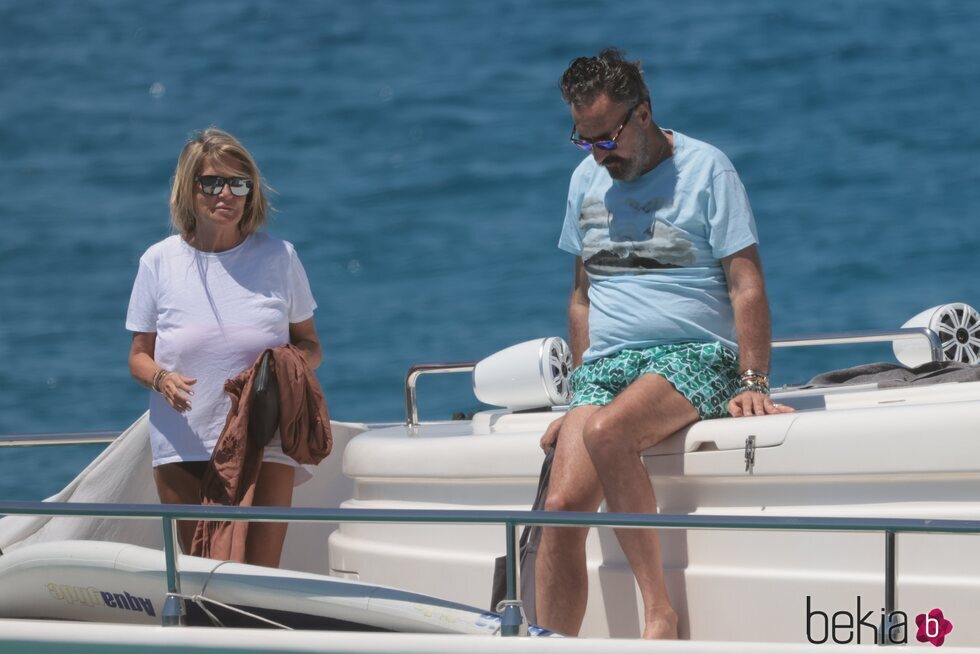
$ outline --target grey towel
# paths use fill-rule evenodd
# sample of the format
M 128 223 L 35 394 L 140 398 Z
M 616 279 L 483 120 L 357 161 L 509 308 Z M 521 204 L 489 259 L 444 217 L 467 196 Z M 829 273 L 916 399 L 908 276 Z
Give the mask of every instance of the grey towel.
M 891 388 L 909 385 L 923 385 L 943 383 L 980 381 L 980 365 L 967 364 L 958 362 L 943 361 L 941 362 L 929 362 L 912 368 L 908 368 L 897 364 L 882 362 L 862 365 L 823 373 L 814 377 L 800 388 L 809 388 L 832 385 L 845 385 L 875 383 L 881 388 Z

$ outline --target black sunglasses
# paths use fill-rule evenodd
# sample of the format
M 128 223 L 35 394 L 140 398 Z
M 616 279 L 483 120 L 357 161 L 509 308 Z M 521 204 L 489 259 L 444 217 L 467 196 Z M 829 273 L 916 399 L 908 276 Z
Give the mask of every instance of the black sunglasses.
M 570 141 L 576 146 L 585 151 L 591 151 L 595 148 L 606 150 L 613 150 L 617 148 L 617 141 L 623 130 L 629 121 L 635 109 L 645 102 L 644 100 L 629 109 L 621 124 L 615 131 L 613 136 L 608 139 L 587 139 L 576 136 L 576 128 L 574 123 L 570 137 Z
M 232 194 L 239 197 L 247 196 L 251 192 L 253 185 L 252 180 L 245 177 L 226 177 L 214 175 L 204 175 L 194 178 L 200 185 L 202 192 L 207 195 L 215 196 L 220 195 L 227 183 Z

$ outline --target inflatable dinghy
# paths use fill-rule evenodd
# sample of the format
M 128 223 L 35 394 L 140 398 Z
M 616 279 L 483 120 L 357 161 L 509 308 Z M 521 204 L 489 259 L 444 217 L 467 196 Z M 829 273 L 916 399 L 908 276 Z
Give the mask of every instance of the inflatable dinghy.
M 204 626 L 259 627 L 345 631 L 377 631 L 495 635 L 500 630 L 501 615 L 429 596 L 327 576 L 182 555 L 179 560 L 181 591 L 187 610 L 187 624 Z M 0 617 L 159 625 L 167 588 L 164 555 L 161 551 L 128 544 L 92 541 L 61 541 L 25 546 L 0 555 Z M 553 635 L 548 630 L 530 627 L 529 635 Z

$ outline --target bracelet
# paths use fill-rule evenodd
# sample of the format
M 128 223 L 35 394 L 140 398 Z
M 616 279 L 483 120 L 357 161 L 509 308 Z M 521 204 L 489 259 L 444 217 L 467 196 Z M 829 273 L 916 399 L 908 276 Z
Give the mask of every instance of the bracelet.
M 162 392 L 161 385 L 166 376 L 170 374 L 170 371 L 160 368 L 155 374 L 151 383 L 151 386 L 154 391 L 159 393 Z
M 754 378 L 763 379 L 768 383 L 768 373 L 763 371 L 759 371 L 748 369 L 740 373 L 740 378 L 744 380 L 745 379 L 750 379 Z
M 765 395 L 769 395 L 770 391 L 768 384 L 764 384 L 752 381 L 754 382 L 743 382 L 742 386 L 738 392 L 739 393 L 748 391 L 761 393 Z

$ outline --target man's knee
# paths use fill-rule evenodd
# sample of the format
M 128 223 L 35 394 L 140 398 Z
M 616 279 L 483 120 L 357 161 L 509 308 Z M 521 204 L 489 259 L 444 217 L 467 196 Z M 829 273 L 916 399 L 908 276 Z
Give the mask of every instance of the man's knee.
M 612 421 L 601 412 L 590 417 L 585 423 L 582 436 L 585 447 L 594 461 L 603 454 L 607 454 L 614 450 L 626 445 Z
M 589 511 L 594 510 L 587 498 L 581 497 L 574 493 L 568 493 L 558 490 L 550 490 L 545 500 L 544 507 L 546 511 L 558 512 L 569 511 Z

